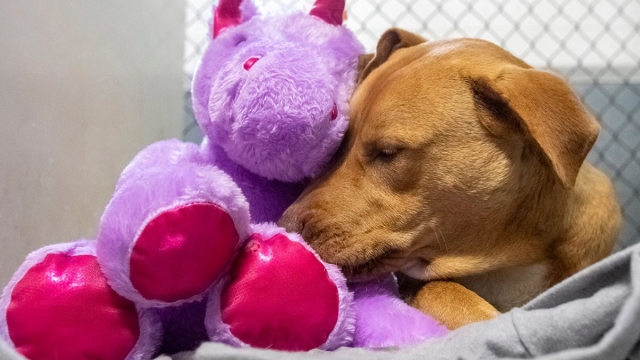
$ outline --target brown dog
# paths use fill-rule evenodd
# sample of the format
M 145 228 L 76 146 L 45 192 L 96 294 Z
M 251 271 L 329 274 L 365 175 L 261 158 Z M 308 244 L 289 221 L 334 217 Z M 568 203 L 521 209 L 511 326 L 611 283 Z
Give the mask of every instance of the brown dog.
M 332 168 L 315 181 L 285 213 L 279 224 L 301 233 L 324 260 L 340 265 L 351 279 L 366 278 L 388 271 L 400 272 L 422 281 L 410 298 L 411 304 L 436 317 L 451 328 L 495 316 L 495 311 L 484 299 L 501 311 L 521 305 L 552 285 L 612 253 L 622 218 L 609 178 L 584 161 L 599 132 L 599 127 L 564 81 L 550 73 L 536 70 L 494 44 L 473 38 L 427 42 L 420 36 L 393 28 L 381 37 L 375 55 L 363 56 L 360 83 L 352 98 L 350 126 Z

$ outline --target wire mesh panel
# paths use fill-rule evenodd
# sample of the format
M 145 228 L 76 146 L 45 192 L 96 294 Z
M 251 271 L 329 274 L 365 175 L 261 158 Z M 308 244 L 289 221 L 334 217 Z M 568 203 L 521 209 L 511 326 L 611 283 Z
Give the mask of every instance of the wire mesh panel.
M 498 44 L 535 67 L 550 69 L 567 78 L 575 90 L 600 121 L 602 128 L 599 138 L 589 156 L 589 160 L 609 175 L 614 181 L 625 218 L 621 244 L 625 246 L 640 240 L 640 116 L 640 0 L 507 0 L 347 0 L 348 21 L 346 25 L 354 31 L 369 50 L 373 50 L 379 36 L 388 28 L 396 26 L 419 33 L 429 39 L 464 37 L 482 38 Z M 189 84 L 193 71 L 209 39 L 212 0 L 187 0 L 185 55 L 185 84 Z M 308 10 L 313 0 L 264 0 L 257 3 L 267 12 L 289 11 L 293 8 Z M 186 85 L 185 105 L 186 123 L 184 134 L 186 139 L 197 141 L 201 136 L 193 120 L 188 89 Z

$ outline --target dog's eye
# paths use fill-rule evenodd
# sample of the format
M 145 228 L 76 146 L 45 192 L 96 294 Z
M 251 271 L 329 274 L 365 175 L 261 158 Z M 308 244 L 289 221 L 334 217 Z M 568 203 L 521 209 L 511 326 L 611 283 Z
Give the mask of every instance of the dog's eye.
M 387 148 L 384 148 L 378 149 L 375 153 L 373 157 L 374 160 L 378 161 L 389 162 L 395 159 L 400 153 L 403 149 L 398 147 L 391 147 Z

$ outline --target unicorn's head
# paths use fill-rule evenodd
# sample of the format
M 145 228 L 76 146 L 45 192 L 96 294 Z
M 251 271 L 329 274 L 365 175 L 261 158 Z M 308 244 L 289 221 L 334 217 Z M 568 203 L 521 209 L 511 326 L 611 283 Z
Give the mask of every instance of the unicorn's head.
M 251 0 L 221 0 L 214 12 L 212 40 L 201 61 L 193 82 L 193 102 L 196 118 L 205 135 L 214 143 L 222 147 L 230 158 L 253 173 L 272 179 L 293 182 L 316 175 L 336 150 L 347 126 L 348 102 L 355 81 L 358 56 L 365 51 L 351 31 L 342 26 L 345 0 L 317 0 L 309 14 L 293 13 L 282 15 L 259 15 Z

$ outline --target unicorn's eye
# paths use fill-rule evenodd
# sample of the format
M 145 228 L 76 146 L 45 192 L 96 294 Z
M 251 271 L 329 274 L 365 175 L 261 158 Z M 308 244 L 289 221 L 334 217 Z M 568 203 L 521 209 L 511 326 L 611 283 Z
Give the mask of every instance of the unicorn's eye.
M 258 57 L 250 57 L 250 58 L 246 60 L 243 66 L 244 69 L 248 71 L 249 70 L 253 67 L 256 62 L 261 58 Z

